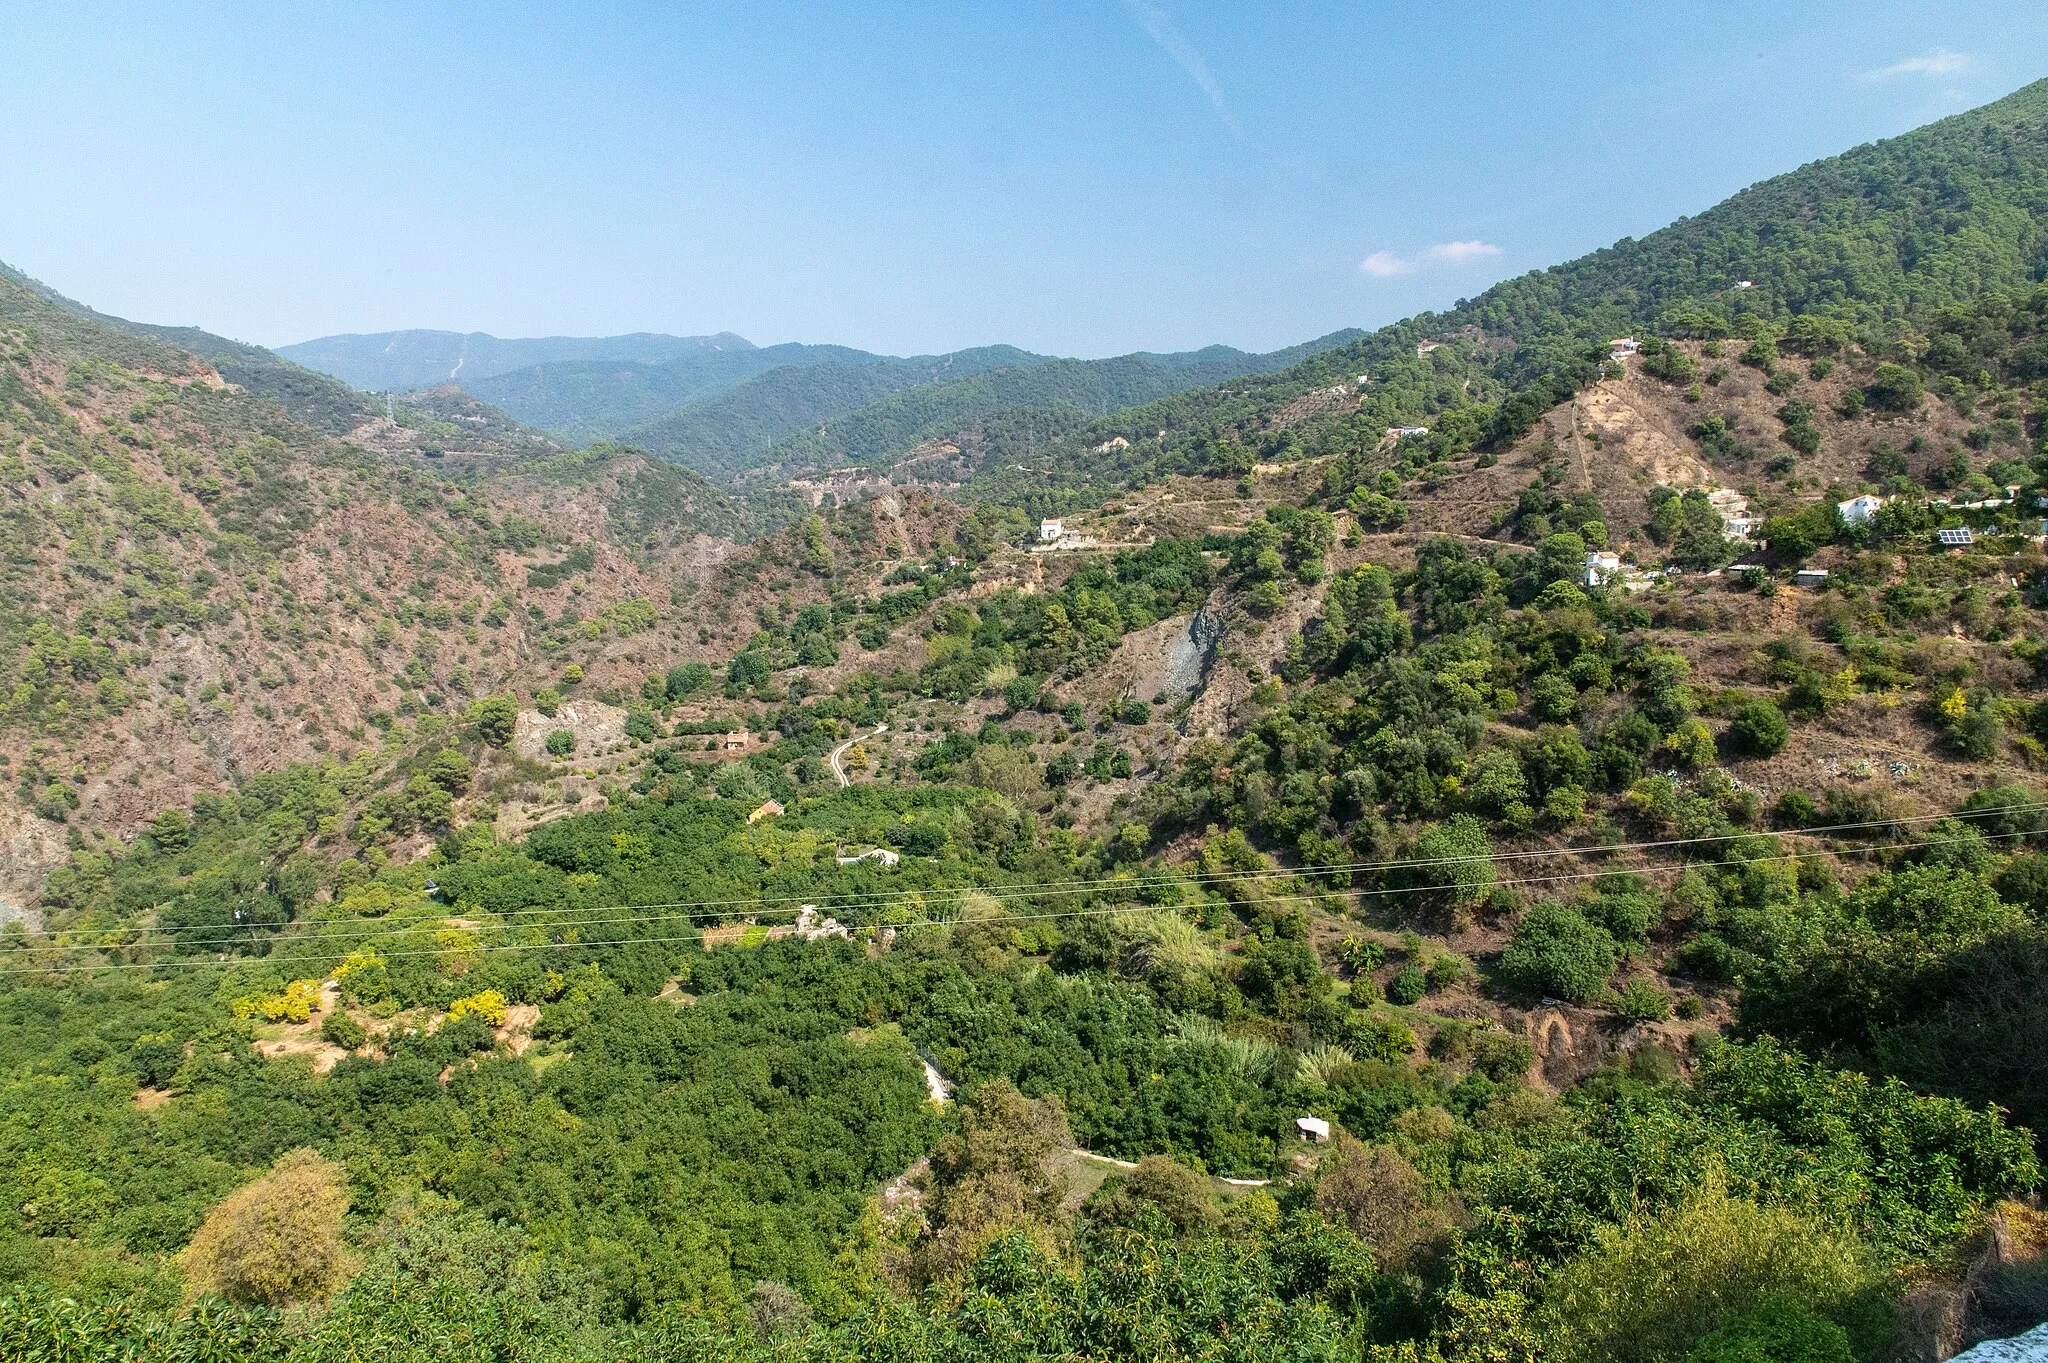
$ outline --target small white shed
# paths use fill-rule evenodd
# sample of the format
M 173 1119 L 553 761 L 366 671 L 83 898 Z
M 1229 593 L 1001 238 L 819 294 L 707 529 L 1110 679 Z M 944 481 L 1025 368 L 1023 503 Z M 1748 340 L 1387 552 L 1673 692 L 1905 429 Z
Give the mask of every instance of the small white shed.
M 1296 1119 L 1295 1124 L 1298 1132 L 1303 1139 L 1315 1143 L 1325 1143 L 1330 1139 L 1331 1129 L 1329 1122 L 1323 1119 L 1311 1116 L 1303 1116 Z

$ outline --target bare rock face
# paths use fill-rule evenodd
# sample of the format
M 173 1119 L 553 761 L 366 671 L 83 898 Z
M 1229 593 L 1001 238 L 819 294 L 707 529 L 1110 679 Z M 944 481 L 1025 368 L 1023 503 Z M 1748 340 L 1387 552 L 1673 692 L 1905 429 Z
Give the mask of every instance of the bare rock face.
M 22 808 L 0 804 L 0 929 L 17 922 L 29 931 L 40 931 L 43 919 L 35 900 L 50 872 L 65 863 L 69 849 L 61 828 Z
M 572 756 L 588 756 L 603 752 L 612 745 L 625 741 L 624 721 L 627 712 L 622 708 L 582 698 L 563 701 L 552 719 L 534 710 L 523 710 L 518 714 L 512 746 L 520 756 L 536 760 L 553 760 L 545 745 L 549 735 L 558 730 L 566 730 L 575 736 L 576 741 Z

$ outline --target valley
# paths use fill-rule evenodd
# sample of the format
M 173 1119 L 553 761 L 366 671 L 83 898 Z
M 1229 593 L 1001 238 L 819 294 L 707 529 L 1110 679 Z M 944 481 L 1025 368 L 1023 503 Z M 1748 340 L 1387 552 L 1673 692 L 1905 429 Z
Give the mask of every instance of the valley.
M 1666 228 L 1392 325 L 1255 356 L 1226 348 L 1079 362 L 1000 347 L 908 359 L 718 336 L 509 339 L 431 331 L 323 338 L 281 352 L 106 316 L 9 270 L 0 281 L 0 1353 L 10 1357 L 707 1359 L 1346 1358 L 1382 1363 L 1940 1359 L 2048 1317 L 2041 1187 L 2048 925 L 2048 81 L 1983 108 L 1789 172 Z

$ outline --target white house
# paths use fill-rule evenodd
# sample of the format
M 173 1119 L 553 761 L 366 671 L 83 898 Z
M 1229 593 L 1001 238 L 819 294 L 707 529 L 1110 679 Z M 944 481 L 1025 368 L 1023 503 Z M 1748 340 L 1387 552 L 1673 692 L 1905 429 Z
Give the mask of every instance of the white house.
M 1587 587 L 1599 587 L 1621 573 L 1621 563 L 1619 555 L 1607 552 L 1591 551 L 1586 554 L 1583 579 Z
M 1420 357 L 1426 356 L 1435 350 L 1441 347 L 1441 343 L 1436 341 L 1423 341 L 1418 344 L 1416 354 Z
M 1428 435 L 1430 428 L 1426 426 L 1398 426 L 1385 428 L 1385 438 L 1392 440 L 1397 440 Z
M 1756 287 L 1755 283 L 1750 280 L 1741 280 L 1734 286 L 1738 290 L 1749 290 Z
M 852 856 L 835 856 L 836 862 L 841 865 L 853 865 L 866 860 L 874 860 L 885 866 L 896 866 L 900 861 L 900 855 L 891 849 L 883 848 L 876 848 L 867 852 Z
M 1038 538 L 1041 543 L 1050 543 L 1058 541 L 1064 534 L 1063 520 L 1055 518 L 1042 519 L 1038 532 Z
M 1325 1143 L 1330 1139 L 1331 1129 L 1329 1122 L 1323 1119 L 1310 1116 L 1296 1118 L 1295 1125 L 1300 1136 L 1307 1141 L 1318 1143 Z
M 1867 524 L 1878 509 L 1885 505 L 1886 499 L 1880 496 L 1865 494 L 1837 504 L 1838 512 L 1845 525 L 1856 526 Z
M 1802 568 L 1796 571 L 1794 577 L 1794 586 L 1802 588 L 1818 588 L 1827 586 L 1829 575 L 1828 570 L 1820 569 Z
M 1620 359 L 1626 356 L 1639 354 L 1640 343 L 1635 337 L 1622 337 L 1610 341 L 1610 356 L 1614 359 Z

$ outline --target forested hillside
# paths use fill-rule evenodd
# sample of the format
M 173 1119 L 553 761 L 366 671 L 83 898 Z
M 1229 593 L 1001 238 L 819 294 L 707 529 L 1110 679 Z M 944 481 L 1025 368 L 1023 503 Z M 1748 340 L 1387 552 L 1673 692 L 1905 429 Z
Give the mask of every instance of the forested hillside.
M 1097 417 L 1244 374 L 1278 368 L 1303 355 L 1339 347 L 1355 333 L 1338 333 L 1272 355 L 1254 356 L 1222 347 L 1176 355 L 1137 354 L 1096 361 L 1057 360 L 1025 368 L 993 368 L 987 373 L 914 389 L 790 436 L 760 457 L 777 466 L 795 469 L 833 467 L 850 464 L 885 465 L 926 441 L 950 437 L 971 446 L 982 445 L 984 428 L 1044 427 L 1049 442 Z
M 726 478 L 761 463 L 774 443 L 793 433 L 828 422 L 905 391 L 932 386 L 950 388 L 960 380 L 993 369 L 1026 373 L 1049 360 L 1008 346 L 992 346 L 940 356 L 902 360 L 872 357 L 775 369 L 664 414 L 623 434 L 622 439 L 684 466 L 712 476 Z
M 1995 106 L 1773 181 L 1671 229 L 1266 373 L 1106 413 L 1063 361 L 918 388 L 831 429 L 892 462 L 906 439 L 944 438 L 972 476 L 963 497 L 911 478 L 801 482 L 762 504 L 626 449 L 464 455 L 322 437 L 199 358 L 20 290 L 6 299 L 0 447 L 10 497 L 8 769 L 48 876 L 0 930 L 0 1355 L 39 1359 L 1347 1359 L 1383 1363 L 1928 1363 L 2048 1319 L 2048 1224 L 2037 1207 L 2048 1109 L 2048 285 L 2043 285 L 2040 87 Z M 228 771 L 142 785 L 112 836 L 96 743 L 179 754 L 179 723 L 213 725 L 193 752 L 242 754 Z M 289 686 L 320 664 L 292 728 L 226 727 Z M 714 514 L 754 536 L 744 547 L 693 530 Z M 446 394 L 437 421 L 499 421 Z
M 1437 446 L 1509 442 L 1599 372 L 1610 339 L 1648 330 L 1680 337 L 1746 337 L 1760 323 L 1780 331 L 1800 315 L 1860 337 L 1889 341 L 1895 322 L 1917 322 L 1983 294 L 2037 283 L 2048 265 L 2048 82 L 2037 82 L 1996 103 L 1774 178 L 1660 232 L 1501 284 L 1443 314 L 1424 313 L 1347 345 L 1312 355 L 1285 373 L 1185 394 L 1088 424 L 1024 471 L 1009 461 L 992 464 L 979 489 L 991 496 L 1057 507 L 1167 473 L 1229 467 L 1240 445 L 1262 453 L 1288 436 L 1314 454 L 1369 446 L 1388 425 L 1449 424 Z M 1112 463 L 1094 456 L 1093 446 L 1119 436 L 1132 442 Z
M 887 365 L 886 359 L 850 347 L 788 343 L 773 346 L 703 351 L 660 362 L 561 360 L 527 366 L 485 379 L 462 379 L 466 389 L 517 414 L 521 420 L 571 441 L 607 440 L 769 371 L 796 372 L 818 365 Z

